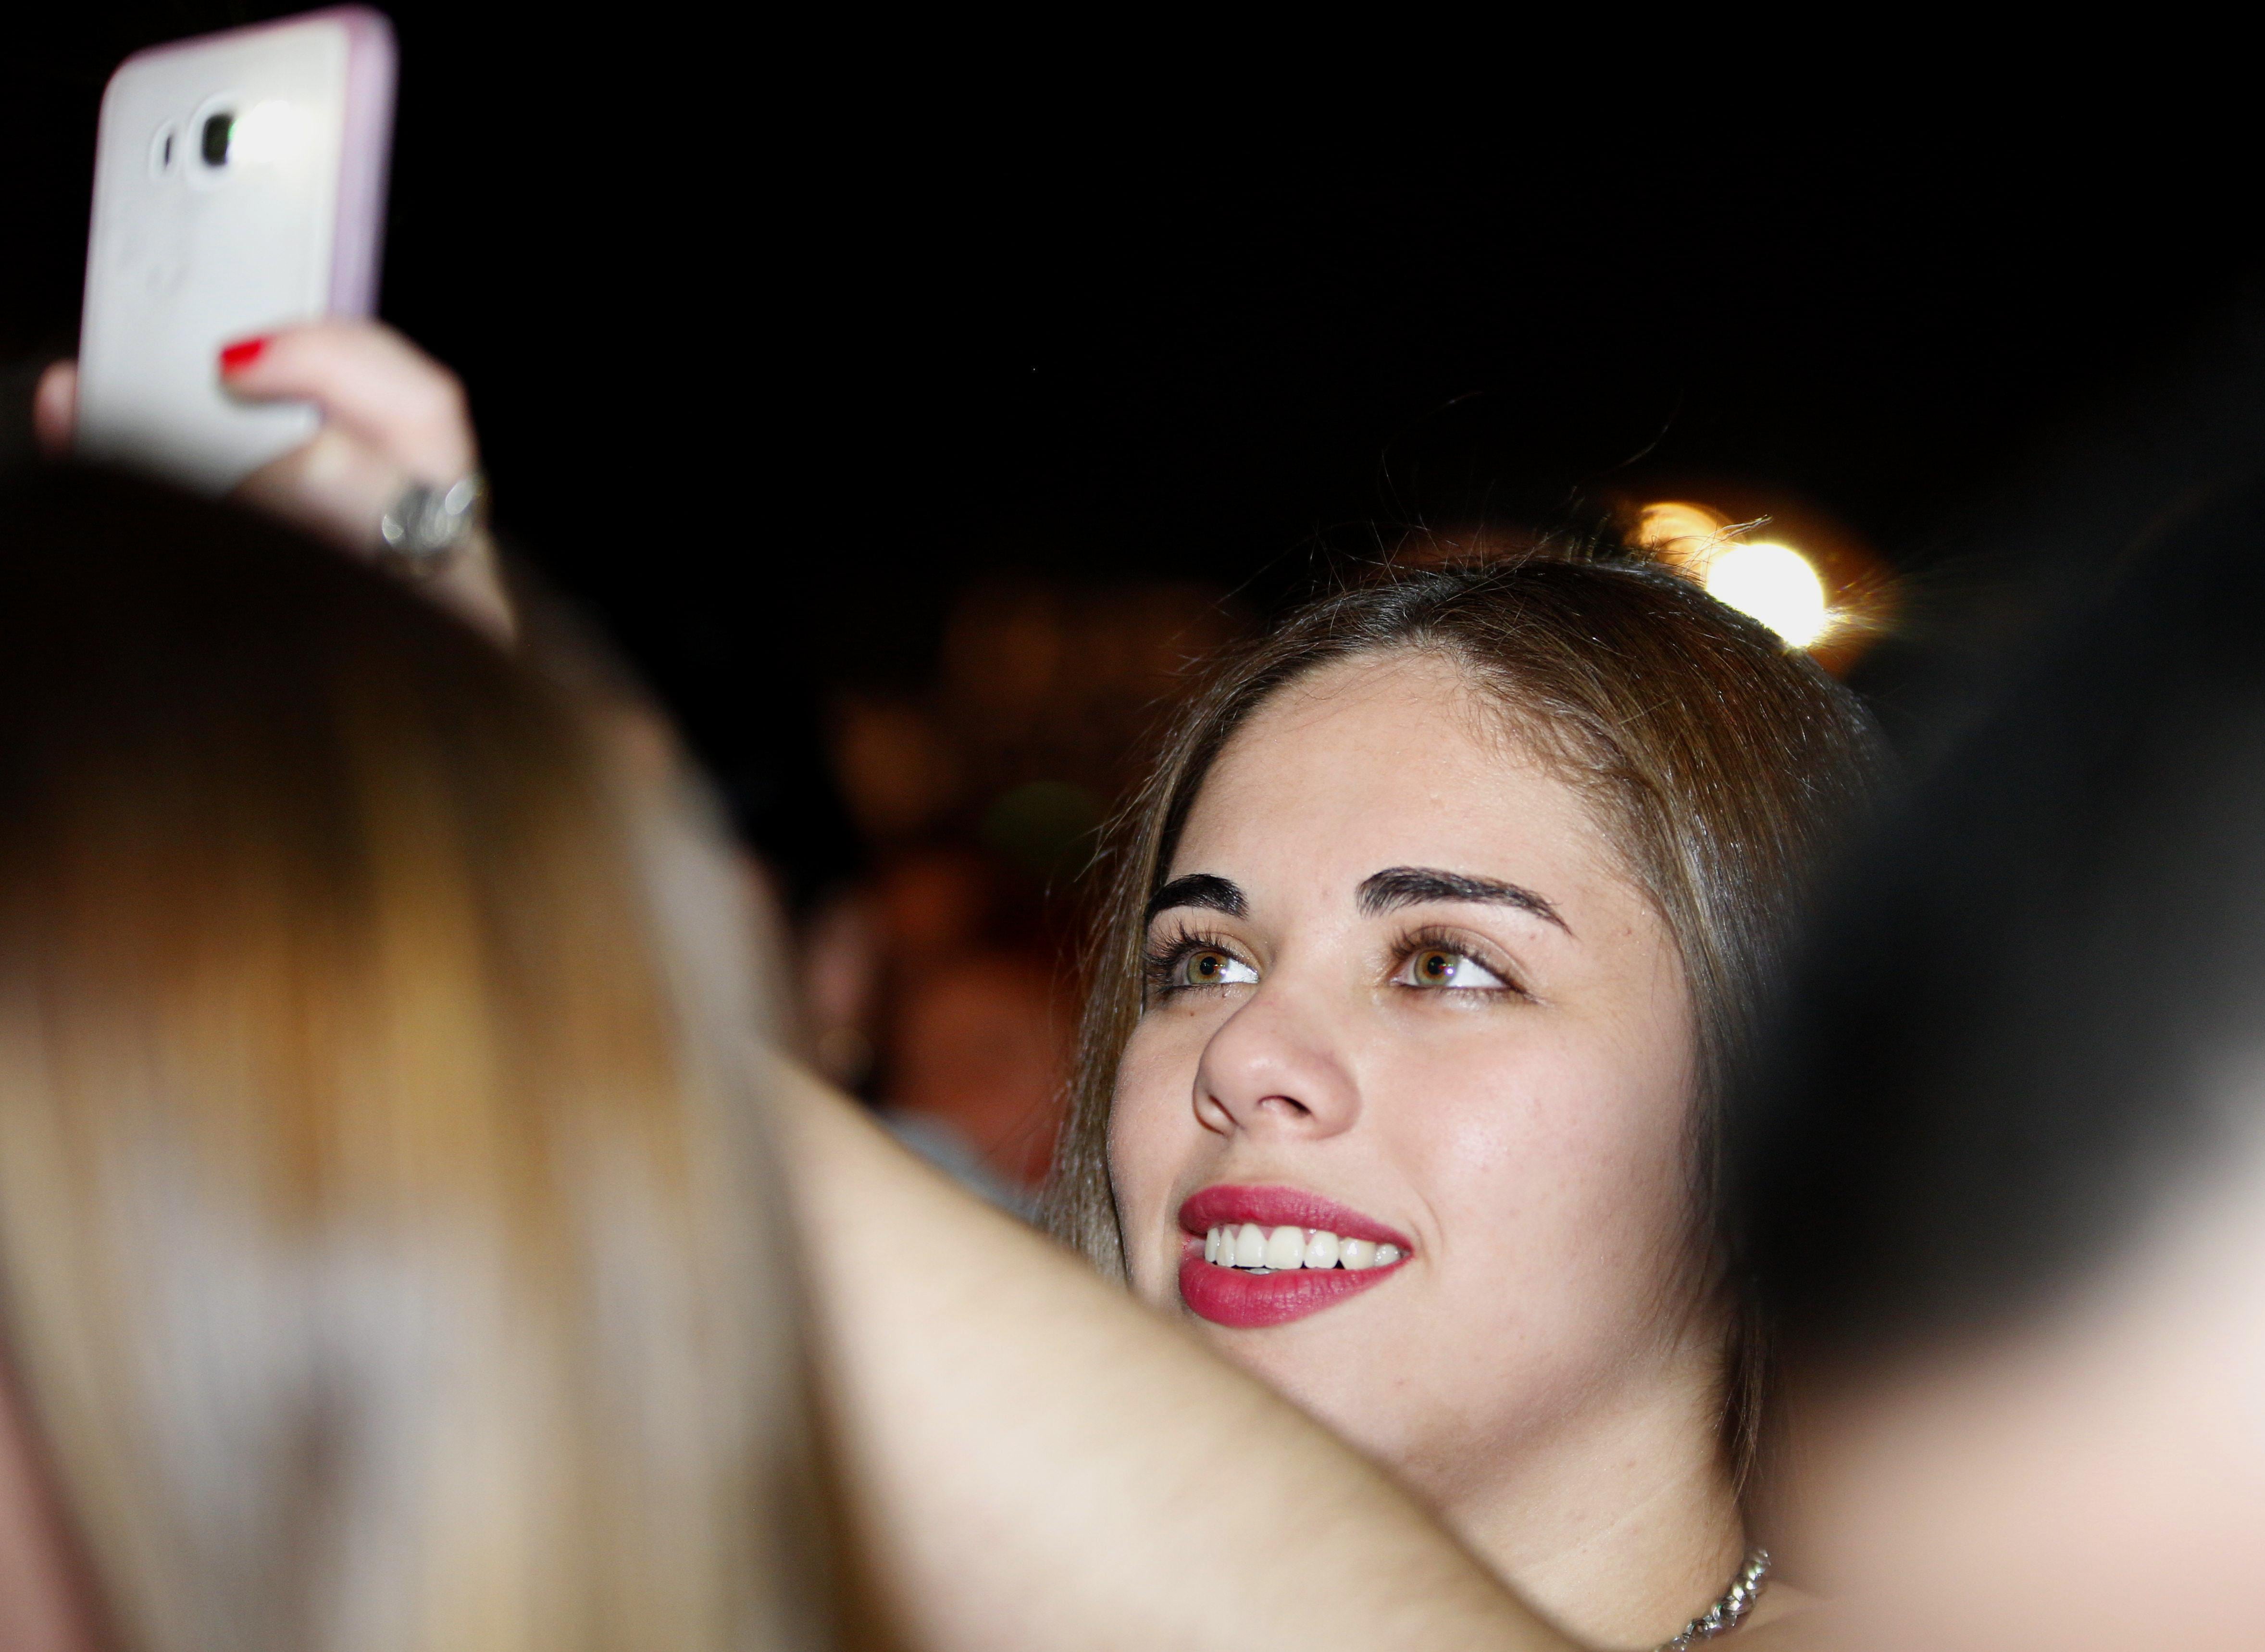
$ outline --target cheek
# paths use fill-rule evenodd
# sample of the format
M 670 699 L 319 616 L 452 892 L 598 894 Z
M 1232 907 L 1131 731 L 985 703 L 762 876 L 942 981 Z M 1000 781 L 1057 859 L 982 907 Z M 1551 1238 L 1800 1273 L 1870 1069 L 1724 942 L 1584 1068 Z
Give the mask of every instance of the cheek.
M 1533 1261 L 1537 1244 L 1562 1255 L 1579 1251 L 1652 1268 L 1664 1237 L 1682 1232 L 1689 1091 L 1686 1066 L 1660 1054 L 1584 1036 L 1584 1030 L 1513 1029 L 1498 1034 L 1479 1027 L 1460 1037 L 1412 1041 L 1380 1068 L 1364 1089 L 1392 1099 L 1375 1111 L 1402 1140 L 1404 1154 L 1436 1201 L 1449 1237 L 1468 1245 L 1504 1248 Z
M 1177 1227 L 1169 1206 L 1171 1191 L 1207 1137 L 1195 1118 L 1192 1103 L 1193 1077 L 1202 1045 L 1185 1030 L 1151 1020 L 1138 1026 L 1119 1062 L 1107 1143 L 1108 1161 L 1133 1289 L 1147 1300 L 1162 1303 L 1174 1299 L 1180 1248 Z

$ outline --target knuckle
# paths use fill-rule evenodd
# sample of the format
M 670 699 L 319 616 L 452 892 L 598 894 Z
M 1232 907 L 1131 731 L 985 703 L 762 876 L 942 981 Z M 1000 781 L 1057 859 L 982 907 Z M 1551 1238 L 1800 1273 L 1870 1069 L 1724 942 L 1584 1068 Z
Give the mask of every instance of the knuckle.
M 463 421 L 467 401 L 462 386 L 454 375 L 434 364 L 420 379 L 413 404 L 419 423 L 436 429 L 451 427 Z

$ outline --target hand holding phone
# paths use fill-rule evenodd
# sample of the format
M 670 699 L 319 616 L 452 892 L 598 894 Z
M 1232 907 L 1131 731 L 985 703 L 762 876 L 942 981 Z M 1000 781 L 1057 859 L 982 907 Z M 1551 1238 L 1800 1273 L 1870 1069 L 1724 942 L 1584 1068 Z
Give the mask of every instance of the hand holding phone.
M 322 423 L 311 439 L 253 471 L 233 489 L 234 496 L 360 557 L 375 554 L 381 515 L 410 481 L 439 486 L 478 469 L 477 441 L 462 384 L 447 368 L 381 322 L 363 320 L 311 323 L 249 340 L 222 368 L 232 396 L 248 404 L 291 400 L 319 410 Z M 426 593 L 506 644 L 513 639 L 517 621 L 491 537 L 483 527 L 451 568 L 419 583 Z M 61 460 L 70 453 L 78 380 L 74 362 L 53 363 L 39 382 L 33 409 L 35 435 L 47 456 Z
M 40 383 L 33 418 L 43 447 L 157 472 L 196 488 L 239 496 L 359 555 L 376 551 L 380 522 L 409 484 L 445 490 L 477 470 L 477 448 L 461 386 L 447 368 L 369 317 L 375 304 L 397 55 L 389 24 L 375 11 L 350 5 L 159 47 L 133 55 L 112 76 L 102 110 L 80 361 L 54 366 Z M 514 621 L 484 529 L 446 571 L 424 582 L 428 593 L 506 641 Z
M 219 368 L 222 346 L 300 322 L 369 316 L 375 304 L 397 58 L 390 25 L 374 10 L 346 6 L 157 47 L 133 55 L 112 76 L 101 112 L 76 397 L 76 445 L 83 456 L 146 469 L 208 491 L 220 492 L 314 436 L 320 416 L 309 404 L 252 404 L 230 395 Z

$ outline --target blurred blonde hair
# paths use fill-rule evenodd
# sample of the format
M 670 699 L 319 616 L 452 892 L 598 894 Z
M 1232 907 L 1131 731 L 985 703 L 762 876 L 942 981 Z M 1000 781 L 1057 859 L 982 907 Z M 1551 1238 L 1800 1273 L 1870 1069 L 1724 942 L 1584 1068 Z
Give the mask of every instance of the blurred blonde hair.
M 579 695 L 513 665 L 391 582 L 236 517 L 110 482 L 54 481 L 0 515 L 0 1335 L 114 1642 L 168 1652 L 787 1647 L 823 1638 L 825 1577 L 791 1289 L 757 1110 L 756 1002 L 733 870 L 679 807 L 619 778 Z

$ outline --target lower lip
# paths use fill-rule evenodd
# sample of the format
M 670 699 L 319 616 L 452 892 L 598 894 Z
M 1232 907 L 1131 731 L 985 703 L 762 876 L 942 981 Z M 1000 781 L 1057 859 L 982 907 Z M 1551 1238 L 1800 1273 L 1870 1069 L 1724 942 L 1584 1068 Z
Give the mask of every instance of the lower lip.
M 1292 1270 L 1258 1274 L 1208 1263 L 1198 1254 L 1184 1257 L 1179 1271 L 1180 1296 L 1191 1312 L 1208 1321 L 1233 1328 L 1257 1328 L 1289 1322 L 1321 1312 L 1379 1284 L 1397 1272 L 1405 1262 L 1368 1270 Z

